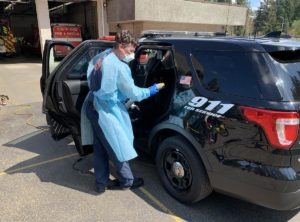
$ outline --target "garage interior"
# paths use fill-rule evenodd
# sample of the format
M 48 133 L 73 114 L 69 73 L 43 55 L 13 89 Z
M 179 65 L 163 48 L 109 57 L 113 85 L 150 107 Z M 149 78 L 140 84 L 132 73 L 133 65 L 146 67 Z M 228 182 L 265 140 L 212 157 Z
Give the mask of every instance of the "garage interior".
M 14 39 L 15 52 L 13 56 L 17 56 L 19 55 L 28 57 L 41 57 L 40 41 L 38 23 L 35 0 L 0 0 L 0 24 L 8 24 L 13 35 Z M 48 3 L 50 23 L 52 24 L 59 23 L 64 23 L 77 24 L 81 26 L 82 40 L 98 38 L 96 1 L 76 0 L 71 1 L 59 0 L 49 0 Z

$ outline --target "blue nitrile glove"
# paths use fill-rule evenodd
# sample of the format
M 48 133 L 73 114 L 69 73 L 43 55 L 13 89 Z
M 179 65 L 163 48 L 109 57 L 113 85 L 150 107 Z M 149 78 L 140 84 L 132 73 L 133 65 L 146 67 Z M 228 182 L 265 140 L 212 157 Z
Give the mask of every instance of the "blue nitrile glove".
M 150 96 L 152 96 L 158 93 L 159 91 L 155 83 L 154 85 L 153 85 L 147 89 L 151 90 L 150 91 Z

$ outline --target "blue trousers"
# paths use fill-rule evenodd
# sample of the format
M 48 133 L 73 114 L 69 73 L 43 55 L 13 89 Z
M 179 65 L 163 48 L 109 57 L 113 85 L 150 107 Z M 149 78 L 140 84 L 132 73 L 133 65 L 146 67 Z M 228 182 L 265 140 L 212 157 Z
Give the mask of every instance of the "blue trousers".
M 128 187 L 132 185 L 134 178 L 128 162 L 120 162 L 117 158 L 113 150 L 106 139 L 101 128 L 98 123 L 98 113 L 95 109 L 92 102 L 89 101 L 87 107 L 86 114 L 92 125 L 94 141 L 93 142 L 94 168 L 96 180 L 96 186 L 101 187 L 105 187 L 109 180 L 109 173 L 110 175 L 109 166 L 109 160 L 111 160 L 115 168 L 117 175 L 117 177 L 120 182 L 120 187 Z

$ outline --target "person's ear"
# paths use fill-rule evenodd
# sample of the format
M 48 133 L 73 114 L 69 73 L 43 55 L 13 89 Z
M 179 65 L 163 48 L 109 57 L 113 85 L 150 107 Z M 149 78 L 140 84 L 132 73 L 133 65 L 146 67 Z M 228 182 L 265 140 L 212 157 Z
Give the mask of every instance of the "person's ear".
M 124 53 L 124 48 L 122 44 L 118 44 L 117 48 L 120 52 Z

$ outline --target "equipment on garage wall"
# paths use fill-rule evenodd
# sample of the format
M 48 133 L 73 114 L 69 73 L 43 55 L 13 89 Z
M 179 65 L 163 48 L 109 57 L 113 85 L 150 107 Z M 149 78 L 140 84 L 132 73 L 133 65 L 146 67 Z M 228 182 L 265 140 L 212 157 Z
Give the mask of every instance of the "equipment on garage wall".
M 96 39 L 98 36 L 98 32 L 97 9 L 97 2 L 93 1 L 87 1 L 69 2 L 65 1 L 60 3 L 56 2 L 50 2 L 49 6 L 50 20 L 51 23 L 64 23 L 77 24 L 81 25 L 82 37 L 83 40 L 92 39 Z
M 82 26 L 77 24 L 61 23 L 54 23 L 56 24 L 51 24 L 51 26 L 52 36 L 53 40 L 58 40 L 67 41 L 69 42 L 76 47 L 78 45 L 82 42 L 81 27 Z M 55 46 L 54 51 L 54 57 L 57 59 L 65 57 L 69 52 L 71 49 L 70 47 L 62 46 Z

